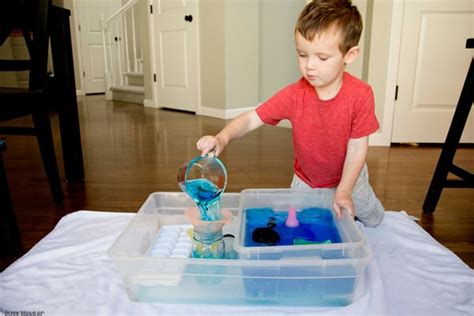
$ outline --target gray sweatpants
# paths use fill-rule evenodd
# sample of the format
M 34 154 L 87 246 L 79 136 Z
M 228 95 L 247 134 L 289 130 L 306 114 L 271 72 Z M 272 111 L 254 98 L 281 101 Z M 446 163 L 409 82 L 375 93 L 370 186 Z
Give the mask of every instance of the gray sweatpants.
M 369 182 L 367 165 L 365 163 L 355 184 L 352 195 L 352 198 L 355 210 L 355 214 L 358 220 L 362 222 L 367 227 L 376 227 L 382 222 L 385 210 L 383 206 L 375 194 Z M 295 174 L 291 184 L 291 188 L 296 189 L 300 189 L 319 190 L 312 188 L 308 185 Z M 336 187 L 331 189 L 335 191 Z

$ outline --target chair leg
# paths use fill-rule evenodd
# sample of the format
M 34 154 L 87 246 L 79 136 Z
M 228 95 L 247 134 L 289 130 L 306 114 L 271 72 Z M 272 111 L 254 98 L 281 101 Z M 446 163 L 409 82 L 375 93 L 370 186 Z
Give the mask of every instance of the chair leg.
M 36 134 L 42 158 L 48 181 L 55 203 L 60 205 L 64 202 L 64 198 L 59 173 L 54 146 L 54 144 L 49 114 L 45 109 L 33 113 L 33 120 L 36 131 Z
M 474 99 L 474 58 L 472 58 L 470 65 L 456 108 L 453 118 L 435 170 L 427 193 L 422 207 L 423 211 L 430 213 L 434 212 L 440 198 L 443 188 L 451 187 L 464 188 L 472 188 L 474 185 L 473 180 L 473 176 L 470 172 L 460 168 L 454 164 L 454 160 L 457 149 L 471 110 Z M 447 179 L 450 172 L 458 176 L 462 180 L 449 180 Z M 469 39 L 466 48 L 473 48 L 468 46 Z
M 6 257 L 15 256 L 20 254 L 22 249 L 21 244 L 20 230 L 19 229 L 14 211 L 4 166 L 2 154 L 0 152 L 0 246 L 0 257 Z

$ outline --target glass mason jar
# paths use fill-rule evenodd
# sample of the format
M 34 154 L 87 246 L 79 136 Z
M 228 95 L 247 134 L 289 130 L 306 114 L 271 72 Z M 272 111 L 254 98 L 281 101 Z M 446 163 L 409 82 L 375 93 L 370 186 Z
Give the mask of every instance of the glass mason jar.
M 206 231 L 206 232 L 201 231 L 201 232 L 194 229 L 193 234 L 193 238 L 192 257 L 195 258 L 218 259 L 225 259 L 225 247 L 222 230 L 211 232 Z

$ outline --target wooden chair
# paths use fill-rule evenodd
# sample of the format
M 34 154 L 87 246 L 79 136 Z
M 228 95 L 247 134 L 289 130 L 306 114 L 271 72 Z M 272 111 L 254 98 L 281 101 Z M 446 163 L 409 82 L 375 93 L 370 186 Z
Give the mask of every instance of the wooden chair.
M 458 166 L 454 162 L 454 158 L 462 136 L 464 128 L 467 122 L 472 105 L 474 101 L 474 58 L 473 56 L 466 77 L 449 130 L 444 144 L 426 196 L 422 208 L 426 213 L 430 213 L 434 212 L 439 201 L 443 188 L 474 188 L 474 174 L 469 171 Z M 466 42 L 466 49 L 474 49 L 474 38 L 469 38 Z M 450 172 L 460 179 L 447 179 Z
M 0 88 L 0 123 L 21 117 L 31 115 L 33 120 L 33 127 L 15 126 L 0 126 L 0 135 L 27 135 L 36 136 L 51 192 L 56 204 L 61 204 L 64 200 L 55 152 L 50 119 L 48 103 L 48 75 L 47 71 L 48 63 L 49 34 L 48 29 L 48 17 L 51 7 L 51 0 L 11 0 L 0 2 L 0 46 L 13 30 L 20 30 L 26 43 L 30 58 L 29 60 L 0 60 L 0 72 L 7 71 L 29 71 L 29 84 L 28 89 L 12 88 Z
M 14 257 L 20 254 L 22 250 L 20 232 L 17 222 L 9 189 L 8 183 L 5 171 L 2 152 L 6 149 L 6 142 L 0 139 L 0 258 L 9 257 Z

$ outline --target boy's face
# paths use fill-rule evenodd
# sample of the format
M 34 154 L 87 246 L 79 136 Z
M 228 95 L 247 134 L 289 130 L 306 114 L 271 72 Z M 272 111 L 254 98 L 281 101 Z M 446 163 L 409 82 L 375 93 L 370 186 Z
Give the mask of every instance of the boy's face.
M 339 48 L 340 36 L 340 32 L 334 27 L 315 35 L 312 41 L 307 41 L 297 30 L 295 37 L 297 56 L 300 71 L 305 79 L 313 86 L 315 87 L 319 94 L 327 96 L 335 96 L 341 86 L 343 73 L 346 65 L 354 60 L 358 52 L 358 48 L 354 47 L 343 55 Z

